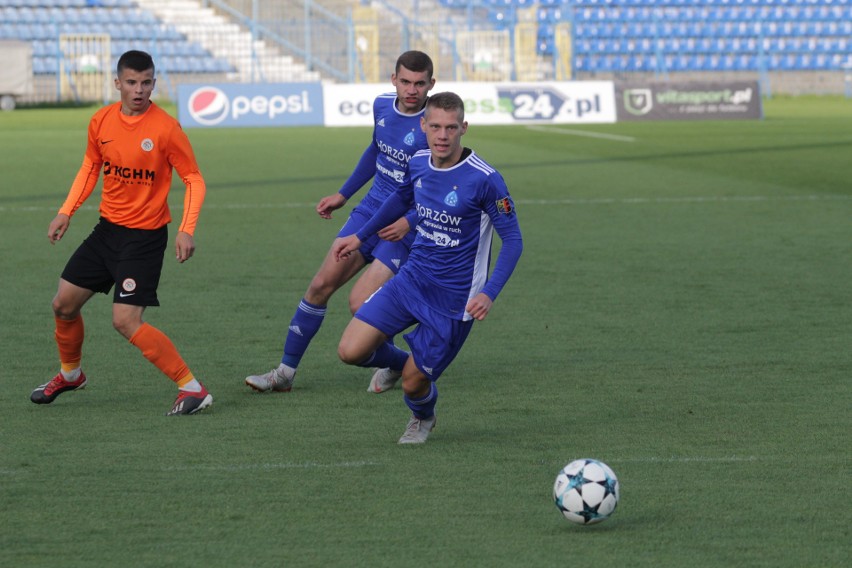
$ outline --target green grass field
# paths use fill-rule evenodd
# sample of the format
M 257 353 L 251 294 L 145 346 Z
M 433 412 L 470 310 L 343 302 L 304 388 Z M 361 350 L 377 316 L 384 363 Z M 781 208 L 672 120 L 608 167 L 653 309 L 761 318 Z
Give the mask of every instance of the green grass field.
M 513 279 L 440 382 L 439 424 L 425 447 L 397 446 L 409 414 L 398 390 L 379 396 L 366 393 L 370 372 L 337 361 L 336 343 L 349 317 L 345 289 L 333 298 L 326 322 L 304 359 L 292 393 L 265 395 L 250 392 L 242 378 L 277 364 L 289 318 L 347 212 L 323 222 L 312 211 L 317 199 L 338 189 L 368 141 L 370 130 L 330 128 L 189 130 L 209 189 L 191 262 L 179 266 L 168 254 L 159 296 L 164 307 L 148 310 L 145 319 L 167 332 L 215 397 L 214 412 L 189 418 L 165 419 L 175 387 L 112 329 L 109 298 L 98 296 L 86 306 L 85 391 L 63 395 L 50 406 L 33 405 L 28 394 L 58 369 L 50 304 L 63 264 L 97 220 L 97 193 L 75 217 L 64 241 L 51 248 L 45 234 L 82 159 L 90 109 L 0 112 L 0 315 L 0 566 L 24 566 L 369 566 L 841 567 L 850 564 L 850 434 L 852 430 L 852 101 L 838 98 L 774 99 L 765 103 L 765 120 L 748 122 L 638 123 L 536 128 L 471 126 L 464 142 L 502 171 L 516 201 L 526 249 Z M 580 528 L 565 521 L 550 501 L 553 480 L 560 467 L 578 457 L 597 457 L 612 466 L 622 483 L 622 500 L 613 517 L 601 525 Z M 172 202 L 179 217 L 183 191 L 178 184 Z

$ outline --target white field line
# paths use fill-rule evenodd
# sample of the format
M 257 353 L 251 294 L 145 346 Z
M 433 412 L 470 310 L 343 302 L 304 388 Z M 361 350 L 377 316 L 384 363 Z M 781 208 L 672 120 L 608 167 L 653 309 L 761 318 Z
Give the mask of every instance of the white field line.
M 221 472 L 232 472 L 236 473 L 250 471 L 271 471 L 291 469 L 314 470 L 326 469 L 330 470 L 337 469 L 346 469 L 382 466 L 382 463 L 367 461 L 353 461 L 351 462 L 334 462 L 330 463 L 310 462 L 261 463 L 225 464 L 218 465 L 204 464 L 185 466 L 175 466 L 161 467 L 160 471 L 170 472 L 177 471 L 198 471 Z M 21 475 L 35 472 L 32 468 L 0 468 L 0 477 Z
M 763 196 L 703 196 L 628 198 L 570 198 L 553 200 L 549 199 L 515 199 L 516 204 L 530 206 L 623 204 L 621 205 L 681 203 L 703 203 L 791 201 L 795 202 L 812 201 L 852 201 L 852 196 L 844 195 L 765 195 Z M 289 209 L 314 208 L 316 204 L 287 202 L 271 203 L 244 203 L 222 204 L 208 202 L 203 205 L 203 209 L 246 210 L 269 209 Z M 52 206 L 0 206 L 0 213 L 8 213 L 56 211 L 58 207 Z M 96 205 L 85 205 L 79 210 L 92 211 L 98 210 Z M 171 210 L 182 210 L 182 205 L 175 205 Z
M 558 127 L 533 125 L 529 125 L 525 128 L 529 130 L 548 133 L 569 135 L 602 139 L 630 143 L 636 141 L 636 138 L 628 136 L 618 135 L 588 131 L 577 130 Z
M 160 471 L 213 471 L 232 472 L 255 471 L 266 471 L 288 469 L 344 469 L 381 466 L 379 462 L 361 461 L 353 461 L 351 462 L 337 462 L 331 463 L 309 462 L 259 463 L 232 464 L 212 465 L 202 465 L 163 467 Z
M 756 456 L 727 456 L 721 457 L 683 456 L 681 457 L 675 456 L 669 457 L 643 457 L 631 458 L 613 459 L 612 462 L 637 463 L 717 463 L 748 462 L 763 461 L 768 458 L 759 458 Z

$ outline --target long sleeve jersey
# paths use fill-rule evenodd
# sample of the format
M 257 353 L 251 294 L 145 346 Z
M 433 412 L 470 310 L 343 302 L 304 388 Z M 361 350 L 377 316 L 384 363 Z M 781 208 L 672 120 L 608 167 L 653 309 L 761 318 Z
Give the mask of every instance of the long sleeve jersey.
M 412 115 L 401 113 L 396 104 L 397 98 L 396 93 L 390 92 L 377 96 L 373 104 L 374 129 L 371 144 L 366 148 L 355 169 L 338 192 L 349 200 L 372 177 L 373 183 L 361 203 L 376 210 L 407 178 L 409 162 L 414 153 L 428 147 L 425 136 L 419 124 L 425 110 Z M 413 228 L 416 218 L 412 210 L 406 216 Z
M 363 241 L 413 205 L 418 216 L 417 233 L 408 261 L 400 271 L 411 271 L 422 284 L 421 291 L 426 296 L 431 307 L 456 319 L 470 319 L 465 311 L 466 303 L 481 291 L 494 301 L 507 282 L 522 253 L 523 245 L 514 205 L 502 176 L 472 151 L 454 167 L 443 169 L 435 168 L 431 162 L 431 150 L 416 152 L 410 162 L 410 181 L 393 194 L 356 236 Z M 492 274 L 488 275 L 494 229 L 503 242 Z
M 101 169 L 104 176 L 100 212 L 101 216 L 112 223 L 130 228 L 158 229 L 172 220 L 167 200 L 172 180 L 172 169 L 176 170 L 186 186 L 183 217 L 178 230 L 193 235 L 206 191 L 205 184 L 189 141 L 177 120 L 153 103 L 142 115 L 128 116 L 121 113 L 121 102 L 102 107 L 89 122 L 87 147 L 82 165 L 59 212 L 72 216 L 91 194 L 97 184 Z

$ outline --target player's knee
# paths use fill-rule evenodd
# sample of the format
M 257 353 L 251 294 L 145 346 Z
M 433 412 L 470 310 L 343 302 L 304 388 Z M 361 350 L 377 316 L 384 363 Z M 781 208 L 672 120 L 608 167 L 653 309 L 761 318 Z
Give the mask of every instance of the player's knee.
M 415 374 L 408 374 L 404 373 L 402 379 L 402 389 L 406 396 L 417 399 L 427 396 L 431 390 L 430 381 L 426 377 L 419 373 Z
M 312 304 L 317 305 L 326 305 L 338 287 L 337 285 L 329 280 L 316 277 L 312 281 L 305 295 L 305 299 Z
M 338 346 L 338 356 L 342 362 L 348 365 L 360 365 L 371 356 L 374 350 L 368 347 L 360 341 L 352 341 L 344 334 Z
M 76 307 L 65 302 L 57 294 L 52 301 L 52 309 L 54 314 L 57 318 L 70 320 L 75 318 L 79 313 L 79 308 Z
M 135 317 L 129 317 L 123 314 L 113 314 L 113 319 L 112 324 L 115 330 L 127 339 L 130 339 L 140 326 L 141 322 Z
M 114 316 L 112 323 L 114 329 L 121 334 L 126 336 L 126 332 L 128 328 L 128 323 L 126 319 Z
M 352 350 L 348 348 L 349 347 L 342 342 L 337 347 L 337 356 L 341 358 L 339 359 L 348 365 L 356 365 L 358 362 L 353 356 Z

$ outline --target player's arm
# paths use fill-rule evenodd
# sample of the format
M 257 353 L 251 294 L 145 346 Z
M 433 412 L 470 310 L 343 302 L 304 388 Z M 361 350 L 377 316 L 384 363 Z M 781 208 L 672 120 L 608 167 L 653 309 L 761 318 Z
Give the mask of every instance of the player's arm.
M 173 134 L 171 141 L 172 150 L 169 157 L 169 161 L 181 178 L 186 188 L 184 199 L 183 215 L 178 230 L 175 241 L 175 250 L 176 260 L 181 263 L 192 257 L 195 251 L 194 234 L 200 213 L 206 194 L 206 183 L 199 169 L 191 144 L 182 129 L 178 128 Z
M 326 219 L 332 219 L 332 212 L 340 208 L 364 185 L 373 178 L 376 170 L 376 159 L 378 155 L 378 150 L 376 145 L 373 141 L 364 151 L 355 169 L 337 193 L 322 198 L 316 207 L 316 210 L 320 217 Z
M 489 178 L 489 187 L 484 199 L 483 208 L 491 219 L 497 233 L 501 240 L 501 249 L 499 253 L 493 270 L 481 292 L 471 299 L 466 308 L 469 314 L 480 321 L 487 315 L 500 292 L 503 288 L 517 265 L 523 250 L 523 242 L 512 198 L 509 194 L 504 182 L 498 174 L 492 174 Z
M 374 177 L 376 170 L 376 163 L 379 153 L 378 147 L 374 138 L 370 145 L 366 148 L 353 171 L 338 192 L 342 196 L 347 200 L 351 198 L 358 190 Z
M 337 239 L 332 247 L 334 257 L 339 261 L 358 249 L 364 241 L 401 217 L 410 209 L 413 199 L 413 188 L 410 184 L 406 184 L 389 196 L 381 206 L 356 234 Z
M 196 171 L 182 177 L 186 189 L 184 197 L 184 213 L 175 240 L 175 250 L 176 260 L 181 264 L 193 256 L 196 248 L 194 241 L 194 233 L 206 192 L 206 184 L 200 172 Z
M 87 148 L 80 168 L 77 173 L 66 198 L 57 215 L 51 222 L 48 229 L 48 238 L 50 243 L 54 244 L 62 238 L 70 225 L 70 219 L 92 193 L 98 181 L 102 160 L 96 139 L 97 123 L 93 120 L 89 123 Z
M 396 242 L 403 239 L 419 221 L 419 217 L 415 208 L 411 206 L 405 215 L 378 231 L 377 234 L 381 239 L 391 242 Z M 405 176 L 400 184 L 401 189 L 410 183 L 410 172 L 406 172 Z M 413 206 L 413 195 L 405 199 L 410 199 Z
M 377 234 L 381 239 L 392 242 L 396 242 L 402 240 L 410 231 L 413 225 L 409 220 L 407 216 L 403 216 L 394 222 L 378 231 Z
M 326 219 L 332 219 L 332 212 L 342 207 L 349 200 L 340 193 L 336 193 L 331 195 L 323 197 L 316 206 L 316 210 L 320 217 Z

